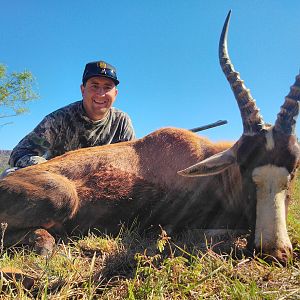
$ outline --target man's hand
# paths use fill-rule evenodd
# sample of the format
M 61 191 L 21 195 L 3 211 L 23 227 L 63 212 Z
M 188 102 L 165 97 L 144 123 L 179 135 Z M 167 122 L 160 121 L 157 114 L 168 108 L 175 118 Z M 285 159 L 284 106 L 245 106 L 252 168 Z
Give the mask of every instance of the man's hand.
M 38 156 L 30 156 L 26 155 L 22 157 L 17 161 L 16 166 L 17 167 L 23 168 L 29 166 L 39 164 L 44 162 L 47 161 L 45 158 Z
M 44 158 L 39 156 L 31 156 L 28 162 L 29 163 L 28 166 L 30 165 L 34 165 L 42 163 L 46 161 L 48 161 Z

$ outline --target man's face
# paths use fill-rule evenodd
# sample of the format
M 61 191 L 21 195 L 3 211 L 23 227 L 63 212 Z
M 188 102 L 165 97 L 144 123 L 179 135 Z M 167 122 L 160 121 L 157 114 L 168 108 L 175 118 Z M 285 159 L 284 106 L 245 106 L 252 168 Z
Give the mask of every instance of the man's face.
M 85 86 L 81 85 L 81 89 L 83 100 L 83 104 L 85 111 L 87 115 L 91 120 L 96 121 L 103 119 L 113 104 L 116 98 L 118 92 L 114 83 L 111 79 L 103 77 L 93 77 L 88 79 Z

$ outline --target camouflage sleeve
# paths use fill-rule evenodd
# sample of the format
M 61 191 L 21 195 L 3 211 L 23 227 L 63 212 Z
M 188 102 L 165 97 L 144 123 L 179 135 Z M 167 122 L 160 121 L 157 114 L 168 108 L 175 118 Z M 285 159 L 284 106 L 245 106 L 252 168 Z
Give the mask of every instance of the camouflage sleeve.
M 53 143 L 57 132 L 57 120 L 50 114 L 43 119 L 32 132 L 31 132 L 21 140 L 13 150 L 10 157 L 9 161 L 10 167 L 24 167 L 37 164 L 45 161 L 48 159 L 50 151 L 50 147 Z
M 130 118 L 126 113 L 125 116 L 124 121 L 122 125 L 122 130 L 120 134 L 120 141 L 129 141 L 135 139 L 135 134 L 131 119 Z

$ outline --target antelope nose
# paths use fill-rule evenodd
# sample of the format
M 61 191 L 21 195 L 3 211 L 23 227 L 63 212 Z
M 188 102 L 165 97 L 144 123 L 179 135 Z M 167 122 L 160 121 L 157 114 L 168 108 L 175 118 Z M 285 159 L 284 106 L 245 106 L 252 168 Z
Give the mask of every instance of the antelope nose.
M 292 247 L 288 246 L 284 246 L 277 249 L 273 249 L 273 253 L 271 253 L 271 257 L 272 256 L 281 263 L 285 264 L 289 262 L 289 261 L 293 259 L 293 251 Z

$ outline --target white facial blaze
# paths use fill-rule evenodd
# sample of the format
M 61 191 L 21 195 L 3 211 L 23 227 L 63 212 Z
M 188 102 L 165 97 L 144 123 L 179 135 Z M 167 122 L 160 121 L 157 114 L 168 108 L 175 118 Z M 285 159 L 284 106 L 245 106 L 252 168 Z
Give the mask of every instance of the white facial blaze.
M 290 180 L 290 176 L 286 168 L 273 166 L 274 165 L 267 165 L 261 167 L 255 168 L 252 174 L 253 181 L 256 183 L 257 191 L 256 221 L 255 238 L 255 245 L 258 249 L 267 250 L 271 254 L 277 251 L 290 251 L 292 247 L 287 231 L 286 222 L 286 190 Z
M 267 131 L 265 135 L 266 139 L 266 149 L 270 151 L 274 149 L 275 145 L 274 139 L 273 136 L 273 131 L 271 126 L 268 131 Z

